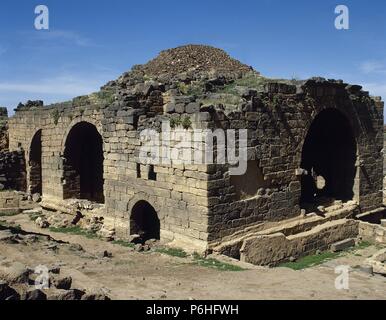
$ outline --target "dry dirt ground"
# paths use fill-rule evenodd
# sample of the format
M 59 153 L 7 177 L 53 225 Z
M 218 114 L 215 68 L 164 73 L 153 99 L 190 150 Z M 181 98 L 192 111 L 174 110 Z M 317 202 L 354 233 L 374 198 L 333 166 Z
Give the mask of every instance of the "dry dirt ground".
M 284 267 L 270 268 L 249 266 L 248 270 L 238 271 L 223 271 L 205 266 L 198 266 L 192 257 L 181 258 L 153 251 L 137 252 L 130 248 L 96 239 L 90 239 L 81 235 L 53 232 L 47 229 L 40 229 L 24 214 L 9 217 L 1 217 L 0 220 L 17 224 L 25 231 L 49 235 L 54 239 L 49 243 L 42 241 L 25 244 L 8 244 L 0 242 L 0 257 L 20 262 L 32 268 L 38 265 L 61 265 L 61 276 L 72 276 L 74 288 L 103 292 L 113 299 L 272 299 L 386 299 L 386 278 L 379 275 L 372 276 L 354 266 L 363 264 L 364 259 L 380 249 L 372 246 L 356 250 L 317 266 L 297 271 Z M 350 265 L 349 290 L 337 290 L 334 285 L 336 276 L 333 269 L 339 265 Z M 113 254 L 111 258 L 100 256 L 105 249 Z M 84 250 L 74 250 L 70 244 L 80 244 Z M 56 243 L 57 249 L 53 250 L 49 248 L 50 243 Z

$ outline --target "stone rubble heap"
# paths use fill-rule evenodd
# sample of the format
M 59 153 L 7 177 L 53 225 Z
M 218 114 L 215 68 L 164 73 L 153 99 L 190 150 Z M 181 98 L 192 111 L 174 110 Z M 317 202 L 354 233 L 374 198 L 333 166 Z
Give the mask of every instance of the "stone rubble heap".
M 73 287 L 73 281 L 71 277 L 60 276 L 61 268 L 59 265 L 53 265 L 48 268 L 48 284 L 49 288 L 45 289 L 38 289 L 34 285 L 38 275 L 33 268 L 27 266 L 17 261 L 13 261 L 6 257 L 0 256 L 0 300 L 110 300 L 110 298 L 101 292 L 87 292 L 81 289 L 77 289 Z M 20 233 L 14 228 L 7 229 L 2 227 L 0 230 L 0 242 L 11 244 L 17 244 L 30 245 L 38 243 L 40 241 L 47 241 L 51 243 L 47 248 L 51 250 L 58 250 L 59 246 L 51 237 L 47 236 L 25 233 Z M 64 247 L 66 244 L 62 244 Z
M 252 67 L 246 65 L 232 58 L 223 50 L 209 46 L 203 45 L 187 45 L 162 51 L 156 58 L 143 65 L 135 66 L 134 71 L 143 72 L 145 75 L 153 78 L 177 75 L 185 73 L 196 74 L 196 75 L 211 72 L 220 72 L 228 74 L 242 74 L 251 71 Z

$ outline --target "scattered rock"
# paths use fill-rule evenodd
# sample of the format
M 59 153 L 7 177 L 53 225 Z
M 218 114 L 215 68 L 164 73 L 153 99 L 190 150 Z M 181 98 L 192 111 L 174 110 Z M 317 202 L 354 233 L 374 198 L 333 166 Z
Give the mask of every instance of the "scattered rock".
M 55 274 L 59 274 L 60 272 L 60 266 L 54 265 L 50 267 L 49 267 L 48 271 L 51 273 Z
M 321 205 L 322 206 L 318 206 L 317 209 L 318 211 L 322 213 L 326 212 L 326 211 L 325 207 Z
M 153 245 L 159 241 L 156 239 L 148 239 L 150 240 L 146 240 L 145 243 L 145 244 L 150 246 Z
M 128 237 L 128 241 L 131 243 L 135 243 L 137 244 L 142 242 L 141 236 L 137 234 L 133 234 Z
M 41 195 L 38 193 L 34 193 L 32 196 L 32 201 L 36 203 L 42 202 L 41 201 Z
M 139 244 L 135 244 L 134 249 L 135 251 L 140 252 L 144 251 L 144 248 L 142 244 L 138 243 Z
M 103 258 L 112 258 L 113 254 L 112 256 L 112 253 L 106 250 L 105 250 L 99 255 Z
M 5 281 L 0 281 L 0 300 L 19 300 L 20 298 L 20 296 L 17 291 L 9 286 L 8 283 L 4 282 Z
M 31 234 L 26 234 L 28 235 L 24 235 L 23 238 L 24 241 L 32 243 L 37 242 L 39 238 L 38 237 L 37 235 Z
M 69 249 L 73 251 L 84 251 L 83 247 L 79 244 L 75 243 L 74 243 L 70 244 L 70 245 Z
M 77 211 L 72 221 L 71 222 L 72 225 L 75 225 L 84 217 L 80 211 Z
M 49 243 L 47 246 L 48 249 L 50 250 L 57 251 L 58 249 L 58 247 L 56 243 Z
M 365 261 L 367 266 L 368 266 L 372 268 L 373 273 L 380 274 L 385 276 L 386 274 L 386 249 L 383 249 L 377 252 Z
M 54 279 L 53 278 L 52 283 L 57 289 L 61 289 L 68 290 L 71 288 L 72 283 L 72 279 L 69 275 L 68 277 Z
M 41 228 L 48 228 L 50 226 L 48 222 L 48 221 L 41 217 L 39 217 L 35 220 L 35 224 Z
M 86 293 L 84 291 L 77 289 L 72 289 L 49 297 L 48 300 L 81 300 L 82 296 Z
M 0 230 L 0 240 L 1 242 L 12 243 L 17 243 L 17 239 L 16 241 L 17 235 L 13 234 L 10 230 L 6 229 L 7 230 Z
M 84 294 L 81 299 L 82 300 L 111 300 L 107 295 L 101 294 L 94 294 L 90 293 L 92 294 Z
M 42 214 L 42 208 L 38 207 L 40 208 L 36 208 L 25 210 L 23 210 L 23 214 L 34 215 L 38 215 Z
M 96 234 L 108 241 L 110 241 L 114 240 L 115 234 L 115 228 L 113 227 L 109 227 L 105 225 L 104 224 Z
M 335 243 L 331 245 L 331 251 L 334 252 L 342 251 L 342 250 L 355 246 L 355 239 L 351 238 L 347 239 L 345 239 L 341 241 Z
M 373 275 L 373 267 L 369 265 L 362 265 L 361 267 L 360 265 L 360 270 L 365 273 L 372 275 Z
M 47 295 L 42 291 L 38 289 L 34 289 L 36 290 L 32 290 L 25 293 L 21 295 L 21 300 L 47 300 Z
M 29 279 L 30 271 L 25 265 L 19 262 L 14 262 L 7 266 L 1 265 L 0 268 L 0 277 L 12 284 L 15 283 L 28 283 Z

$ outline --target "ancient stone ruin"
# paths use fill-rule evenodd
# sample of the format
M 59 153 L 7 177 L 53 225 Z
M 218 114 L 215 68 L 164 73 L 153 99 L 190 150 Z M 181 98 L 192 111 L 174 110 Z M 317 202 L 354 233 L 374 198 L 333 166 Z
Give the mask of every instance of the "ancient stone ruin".
M 109 238 L 128 239 L 135 234 L 143 241 L 150 239 L 172 240 L 184 248 L 204 252 L 216 252 L 256 264 L 274 265 L 288 259 L 328 248 L 333 243 L 358 236 L 365 229 L 359 227 L 359 218 L 372 222 L 383 216 L 383 103 L 380 98 L 371 96 L 358 85 L 350 85 L 340 80 L 313 78 L 304 81 L 296 80 L 269 79 L 229 56 L 222 50 L 202 45 L 189 45 L 164 51 L 156 58 L 144 65 L 137 65 L 118 79 L 107 84 L 98 92 L 61 103 L 46 106 L 40 101 L 21 103 L 15 110 L 15 115 L 7 119 L 8 142 L 4 137 L 4 125 L 0 126 L 0 176 L 2 188 L 19 190 L 39 200 L 43 210 L 57 214 L 91 216 L 97 213 Z M 144 129 L 165 130 L 164 121 L 169 124 L 168 130 L 188 133 L 196 129 L 247 129 L 247 169 L 243 175 L 230 175 L 228 163 L 178 164 L 176 156 L 170 163 L 148 164 L 139 161 L 140 148 L 144 143 L 139 136 Z M 179 142 L 176 134 L 167 142 L 173 146 Z

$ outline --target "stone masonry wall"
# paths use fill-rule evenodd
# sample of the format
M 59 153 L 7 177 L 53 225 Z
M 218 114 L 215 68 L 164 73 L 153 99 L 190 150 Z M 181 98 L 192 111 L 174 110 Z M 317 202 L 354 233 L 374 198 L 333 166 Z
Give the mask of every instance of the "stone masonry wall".
M 100 104 L 93 102 L 82 104 L 65 103 L 46 107 L 20 108 L 9 121 L 10 135 L 10 149 L 23 148 L 28 163 L 31 141 L 38 130 L 42 129 L 42 163 L 43 197 L 63 199 L 65 141 L 72 127 L 77 123 L 84 121 L 94 124 L 103 139 L 104 163 L 104 190 L 106 218 L 111 220 L 120 236 L 128 236 L 131 210 L 138 201 L 145 200 L 154 207 L 161 222 L 161 237 L 178 237 L 200 245 L 220 241 L 236 232 L 263 222 L 283 220 L 300 214 L 299 204 L 301 185 L 295 170 L 300 167 L 302 146 L 313 119 L 323 110 L 330 108 L 338 109 L 349 119 L 358 147 L 357 175 L 354 193 L 362 212 L 381 207 L 382 198 L 383 102 L 371 98 L 357 86 L 349 86 L 343 82 L 314 79 L 297 86 L 275 83 L 268 83 L 263 93 L 248 89 L 242 96 L 245 101 L 241 108 L 230 112 L 211 106 L 203 106 L 187 96 L 170 97 L 165 92 L 166 88 L 154 85 L 141 86 L 139 95 L 123 93 L 122 101 Z M 256 194 L 240 197 L 226 165 L 159 164 L 147 165 L 139 163 L 140 131 L 147 128 L 160 131 L 162 120 L 170 120 L 177 117 L 188 117 L 191 123 L 186 130 L 198 128 L 248 129 L 248 159 L 259 166 L 259 187 Z
M 357 144 L 358 151 L 357 170 L 354 187 L 354 197 L 363 213 L 382 206 L 382 192 L 383 102 L 369 98 L 367 92 L 361 91 L 359 86 L 349 86 L 340 81 L 327 81 L 323 79 L 314 79 L 298 87 L 270 82 L 262 93 L 251 91 L 245 95 L 247 102 L 243 111 L 226 115 L 218 112 L 215 114 L 217 127 L 237 129 L 248 128 L 248 160 L 256 160 L 262 170 L 265 183 L 254 196 L 238 200 L 235 189 L 226 167 L 218 167 L 216 172 L 209 176 L 208 187 L 209 223 L 208 232 L 210 236 L 209 240 L 218 241 L 236 232 L 259 223 L 283 220 L 300 214 L 299 202 L 301 191 L 300 177 L 295 174 L 295 170 L 300 167 L 303 143 L 312 122 L 319 113 L 328 108 L 338 109 L 349 119 Z
M 26 191 L 26 175 L 25 168 L 24 153 L 21 151 L 16 151 L 10 152 L 4 151 L 0 151 L 0 181 L 1 189 L 8 189 L 15 190 Z
M 207 171 L 206 166 L 192 166 L 188 167 L 173 165 L 154 165 L 153 170 L 157 180 L 149 179 L 149 166 L 139 164 L 137 159 L 138 149 L 141 144 L 139 134 L 143 126 L 133 110 L 123 110 L 117 106 L 108 106 L 94 105 L 75 107 L 64 104 L 60 104 L 42 109 L 18 110 L 14 117 L 10 119 L 10 149 L 24 148 L 28 160 L 32 138 L 38 130 L 42 129 L 42 189 L 43 197 L 55 199 L 63 199 L 63 173 L 65 141 L 72 127 L 77 123 L 85 121 L 95 125 L 103 139 L 104 163 L 104 188 L 106 220 L 111 220 L 115 227 L 117 235 L 121 237 L 126 237 L 130 228 L 129 221 L 131 210 L 138 201 L 144 200 L 150 203 L 155 209 L 161 222 L 161 236 L 169 238 L 178 237 L 203 246 L 208 237 L 207 231 L 207 201 L 206 190 Z M 146 117 L 141 121 L 148 121 Z

